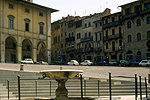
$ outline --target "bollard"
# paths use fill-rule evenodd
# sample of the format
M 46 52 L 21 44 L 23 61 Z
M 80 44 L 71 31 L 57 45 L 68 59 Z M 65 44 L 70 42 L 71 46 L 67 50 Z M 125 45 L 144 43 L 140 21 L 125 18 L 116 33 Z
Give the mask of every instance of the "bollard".
M 23 71 L 23 66 L 25 65 L 21 64 L 20 67 L 20 71 Z

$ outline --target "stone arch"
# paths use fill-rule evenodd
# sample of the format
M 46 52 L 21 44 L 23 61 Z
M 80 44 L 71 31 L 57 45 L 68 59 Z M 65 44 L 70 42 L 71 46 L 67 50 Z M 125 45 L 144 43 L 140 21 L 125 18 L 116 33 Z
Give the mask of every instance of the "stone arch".
M 37 61 L 46 61 L 46 45 L 43 41 L 39 41 L 41 42 L 38 42 L 37 47 Z
M 138 51 L 137 54 L 136 59 L 137 61 L 141 61 L 142 59 L 142 55 L 141 51 Z
M 11 36 L 8 36 L 5 40 L 5 62 L 8 63 L 16 63 L 17 61 L 17 42 L 15 38 Z
M 125 54 L 127 55 L 126 58 L 128 60 L 132 60 L 133 58 L 133 52 L 131 50 L 127 50 L 129 51 Z
M 24 39 L 22 42 L 22 59 L 28 58 L 32 58 L 32 51 L 33 47 L 32 42 L 28 39 Z

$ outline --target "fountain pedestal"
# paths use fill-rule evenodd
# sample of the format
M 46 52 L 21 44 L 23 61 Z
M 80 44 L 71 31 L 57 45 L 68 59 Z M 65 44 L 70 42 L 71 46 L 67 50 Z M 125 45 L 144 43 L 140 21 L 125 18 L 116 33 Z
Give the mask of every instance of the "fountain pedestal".
M 55 100 L 69 100 L 68 95 L 68 91 L 65 86 L 65 81 L 66 83 L 67 79 L 56 79 L 56 80 L 58 83 L 58 87 L 55 92 L 56 95 Z

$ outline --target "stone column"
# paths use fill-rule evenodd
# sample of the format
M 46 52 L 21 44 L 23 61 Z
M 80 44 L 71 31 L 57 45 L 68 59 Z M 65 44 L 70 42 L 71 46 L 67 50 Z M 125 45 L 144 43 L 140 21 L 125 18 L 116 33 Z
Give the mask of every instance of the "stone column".
M 20 44 L 18 44 L 17 49 L 17 55 L 18 63 L 21 63 L 22 57 L 22 45 Z
M 5 61 L 5 45 L 4 41 L 1 41 L 1 62 L 4 63 Z
M 33 58 L 33 61 L 36 62 L 37 62 L 37 47 L 33 47 L 33 56 L 32 54 Z
M 47 29 L 46 32 L 47 38 L 46 45 L 47 51 L 46 49 L 47 53 L 46 51 L 47 55 L 47 61 L 49 65 L 51 62 L 51 13 L 48 9 L 47 11 L 47 25 L 46 23 L 47 27 L 46 25 Z

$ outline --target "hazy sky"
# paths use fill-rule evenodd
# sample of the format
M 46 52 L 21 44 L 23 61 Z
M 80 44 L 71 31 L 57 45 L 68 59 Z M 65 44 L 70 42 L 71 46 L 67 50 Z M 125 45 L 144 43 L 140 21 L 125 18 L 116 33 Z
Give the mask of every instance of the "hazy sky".
M 135 1 L 137 0 L 33 0 L 34 3 L 42 5 L 48 7 L 53 8 L 59 10 L 59 12 L 56 12 L 52 13 L 52 22 L 62 18 L 62 16 L 66 17 L 69 13 L 69 15 L 78 16 L 83 16 L 91 14 L 103 12 L 106 8 L 110 8 L 111 9 L 111 13 L 113 13 L 121 11 L 121 8 L 118 8 L 118 6 L 128 3 Z

